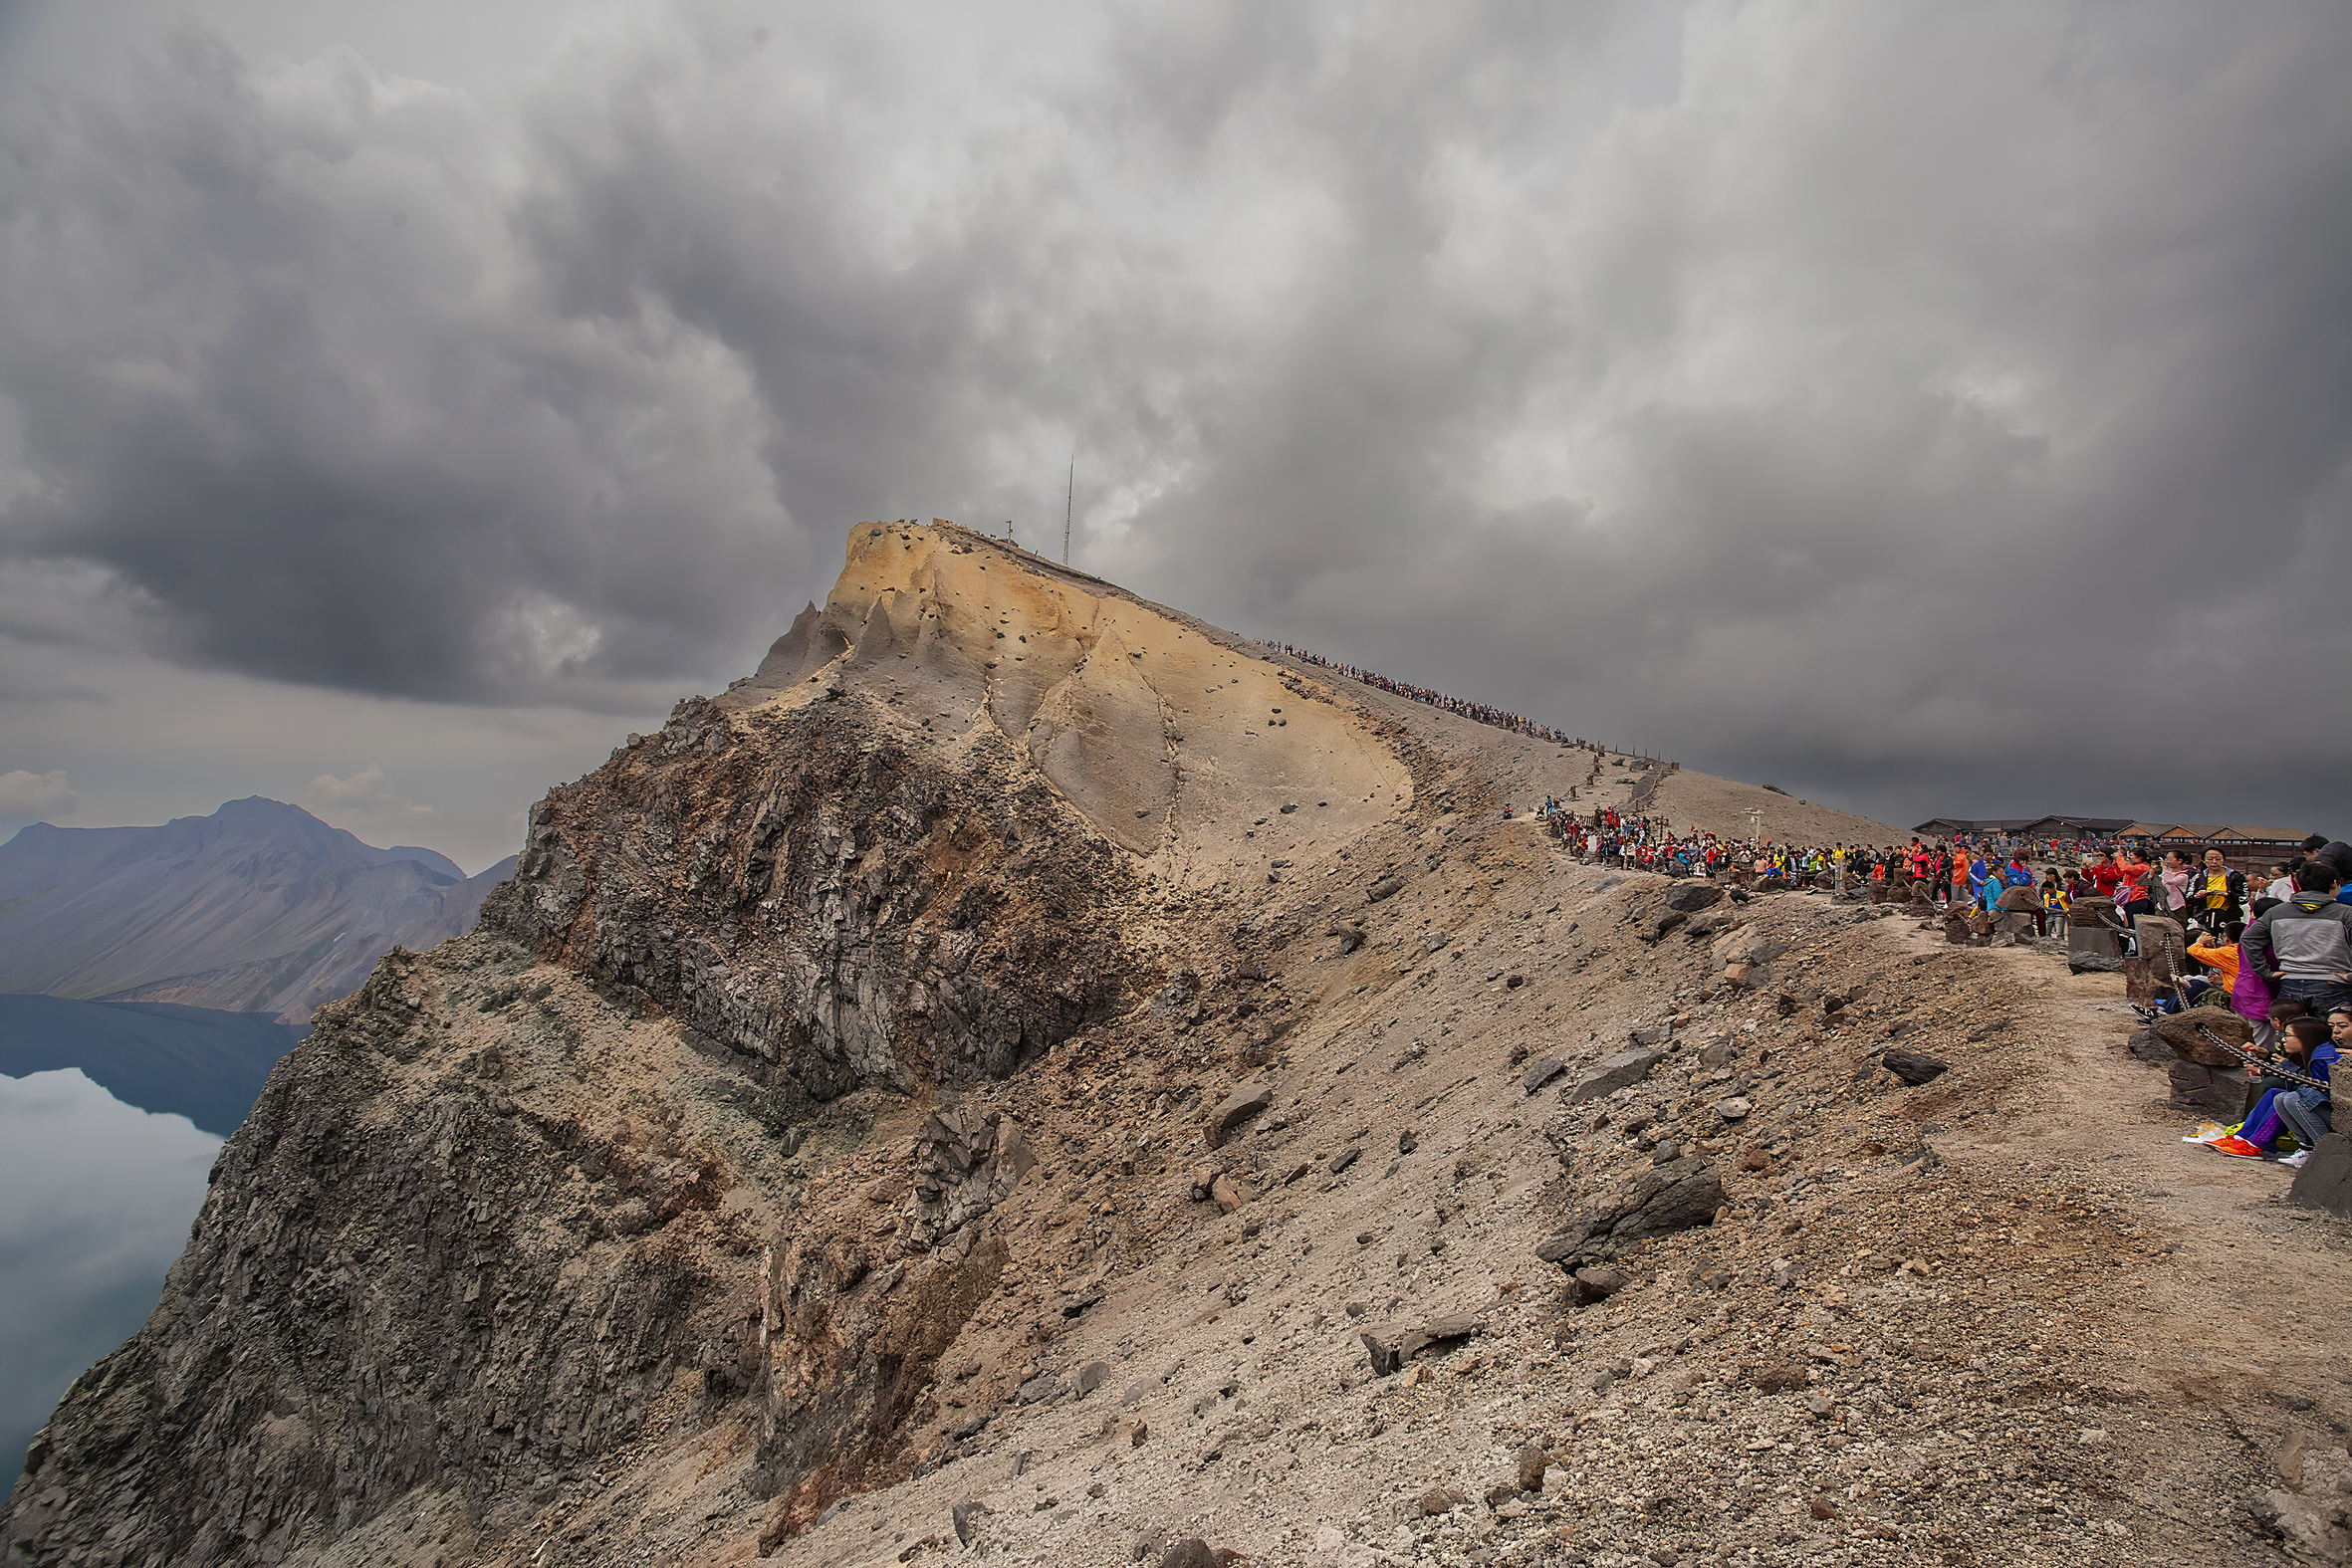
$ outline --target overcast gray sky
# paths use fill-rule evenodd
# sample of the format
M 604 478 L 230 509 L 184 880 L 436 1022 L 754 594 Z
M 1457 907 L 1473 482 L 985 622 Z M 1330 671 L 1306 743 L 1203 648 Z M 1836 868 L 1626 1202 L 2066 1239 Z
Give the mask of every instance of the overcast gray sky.
M 2342 830 L 2348 738 L 2338 595 L 2352 558 L 2352 7 L 2131 4 L 882 5 L 0 0 L 0 825 L 155 820 L 256 791 L 299 800 L 375 841 L 428 842 L 475 868 L 515 847 L 524 805 L 688 692 L 716 690 L 830 581 L 852 521 L 931 515 L 1057 539 L 1065 461 L 1078 453 L 1078 563 L 1216 620 L 1894 820 L 2062 809 Z

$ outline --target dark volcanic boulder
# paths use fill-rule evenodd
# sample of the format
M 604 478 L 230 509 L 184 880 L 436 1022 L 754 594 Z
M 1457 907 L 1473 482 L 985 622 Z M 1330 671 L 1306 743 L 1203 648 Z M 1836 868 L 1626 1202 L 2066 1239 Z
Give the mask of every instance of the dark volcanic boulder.
M 1667 909 L 1691 914 L 1708 908 L 1725 898 L 1725 888 L 1712 882 L 1690 881 L 1672 889 L 1665 902 Z
M 2175 1060 L 2168 1068 L 2173 1103 L 2181 1108 L 2203 1112 L 2225 1121 L 2235 1121 L 2246 1108 L 2246 1081 L 2241 1072 L 2230 1069 L 2213 1069 L 2185 1060 Z
M 1610 1201 L 1584 1213 L 1535 1248 L 1538 1256 L 1572 1271 L 1603 1255 L 1604 1249 L 1709 1224 L 1726 1202 L 1726 1191 L 1711 1164 L 1696 1156 L 1686 1156 L 1642 1174 Z
M 2154 1031 L 2177 1057 L 2211 1067 L 2241 1066 L 2243 1059 L 2233 1047 L 2248 1045 L 2253 1037 L 2249 1022 L 2233 1011 L 2218 1008 L 2197 1008 L 2181 1013 L 2158 1017 L 2153 1026 Z
M 1924 1053 L 1901 1049 L 1890 1049 L 1880 1058 L 1885 1067 L 1906 1083 L 1915 1086 L 1928 1082 L 1948 1070 L 1948 1062 Z

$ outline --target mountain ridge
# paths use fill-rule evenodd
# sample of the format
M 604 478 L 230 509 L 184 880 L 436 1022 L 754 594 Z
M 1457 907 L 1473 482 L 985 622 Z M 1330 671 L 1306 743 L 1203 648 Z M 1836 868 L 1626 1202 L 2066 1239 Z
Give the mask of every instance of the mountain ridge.
M 2087 1560 L 2269 1560 L 2245 1513 L 2198 1504 L 2276 1481 L 2271 1409 L 2341 1411 L 2330 1345 L 2224 1392 L 2279 1325 L 2181 1294 L 2211 1277 L 2326 1323 L 2344 1265 L 2277 1225 L 2264 1248 L 2185 1208 L 2228 1270 L 2168 1266 L 2144 1191 L 2183 1145 L 2116 1146 L 2157 1072 L 2120 1048 L 2116 976 L 2070 976 L 2041 948 L 1957 946 L 1894 904 L 1584 863 L 1511 803 L 1554 795 L 1625 809 L 1641 770 L 1342 682 L 950 525 L 858 525 L 834 590 L 747 677 L 534 803 L 519 864 L 464 937 L 384 957 L 279 1065 L 234 1138 L 154 1315 L 60 1403 L 0 1515 L 0 1541 L 35 1563 L 560 1568 L 626 1562 L 849 1568 L 962 1559 L 1193 1568 L 1230 1552 L 1283 1568 L 1542 1563 Z
M 469 926 L 485 893 L 512 867 L 508 860 L 468 879 L 455 863 L 427 848 L 378 849 L 291 804 L 252 796 L 153 827 L 63 828 L 44 822 L 26 826 L 0 846 L 0 991 L 99 1000 L 174 1003 L 228 1011 L 260 1011 L 301 1023 L 318 1005 L 356 986 L 376 957 L 394 945 L 429 946 Z

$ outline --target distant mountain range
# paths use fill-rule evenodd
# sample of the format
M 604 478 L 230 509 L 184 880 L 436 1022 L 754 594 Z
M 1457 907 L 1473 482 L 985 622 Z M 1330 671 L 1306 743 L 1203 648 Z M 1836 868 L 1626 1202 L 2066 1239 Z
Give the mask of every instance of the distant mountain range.
M 435 850 L 413 847 L 375 848 L 294 806 L 256 796 L 226 803 L 209 816 L 178 818 L 157 827 L 68 828 L 33 823 L 0 846 L 0 993 L 171 1004 L 237 1012 L 261 1012 L 303 1024 L 318 1006 L 351 992 L 394 944 L 421 951 L 472 927 L 486 891 L 513 872 L 511 856 L 472 878 Z

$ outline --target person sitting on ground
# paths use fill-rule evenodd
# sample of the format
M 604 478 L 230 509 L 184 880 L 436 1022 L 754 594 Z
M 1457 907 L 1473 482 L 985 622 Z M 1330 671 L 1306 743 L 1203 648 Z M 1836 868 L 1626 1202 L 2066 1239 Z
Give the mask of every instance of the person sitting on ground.
M 2330 864 L 2312 858 L 2296 873 L 2297 896 L 2266 911 L 2250 926 L 2240 944 L 2241 955 L 2256 965 L 2280 998 L 2304 1001 L 2321 1013 L 2338 1006 L 2352 1006 L 2352 907 L 2336 901 L 2341 876 Z
M 2332 1131 L 2332 1088 L 2296 1084 L 2279 1091 L 2272 1104 L 2299 1147 L 2280 1162 L 2296 1170 L 2306 1163 L 2322 1138 Z M 2304 1074 L 2332 1085 L 2332 1068 L 2352 1031 L 2352 1008 L 2333 1009 L 2325 1026 L 2317 1018 L 2302 1019 L 2294 1028 L 2295 1039 L 2301 1046 L 2299 1064 Z
M 2239 951 L 2234 943 L 2224 944 L 2216 942 L 2211 934 L 2201 929 L 2196 940 L 2188 948 L 2189 957 L 2214 972 L 2216 984 L 2226 993 L 2234 995 L 2240 966 Z
M 2332 1126 L 2317 1113 L 2330 1102 L 2328 1088 L 2313 1088 L 2277 1074 L 2265 1074 L 2258 1080 L 2262 1091 L 2235 1134 L 2217 1140 L 2208 1147 L 2238 1157 L 2264 1157 L 2282 1131 L 2294 1135 L 2298 1148 L 2281 1163 L 2299 1168 L 2316 1142 Z M 2288 1021 L 2283 1042 L 2285 1059 L 2300 1075 L 2327 1081 L 2337 1053 L 2326 1025 L 2315 1017 L 2303 1016 Z
M 2300 1001 L 2279 999 L 2272 1001 L 2262 1026 L 2256 1027 L 2253 1049 L 2265 1059 L 2274 1058 L 2280 1051 L 2290 1023 L 2311 1016 L 2309 1008 Z

